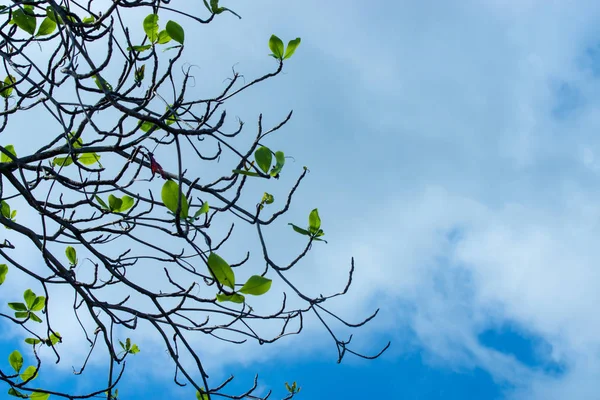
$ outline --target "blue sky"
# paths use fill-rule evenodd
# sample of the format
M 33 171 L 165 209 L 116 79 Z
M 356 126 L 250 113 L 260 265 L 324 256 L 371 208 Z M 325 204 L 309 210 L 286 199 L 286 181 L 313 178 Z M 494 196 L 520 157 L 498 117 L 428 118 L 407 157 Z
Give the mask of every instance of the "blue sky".
M 274 67 L 266 43 L 273 32 L 285 40 L 301 36 L 302 44 L 281 75 L 227 105 L 229 114 L 241 117 L 250 127 L 260 111 L 271 124 L 293 109 L 293 121 L 269 143 L 296 158 L 290 169 L 308 166 L 312 172 L 299 191 L 286 222 L 304 221 L 309 210 L 318 206 L 330 244 L 316 247 L 291 277 L 317 293 L 341 287 L 352 255 L 358 268 L 351 292 L 333 306 L 343 316 L 357 318 L 381 307 L 378 318 L 355 334 L 356 348 L 371 352 L 391 339 L 392 347 L 381 359 L 371 362 L 348 358 L 338 366 L 334 344 L 316 321 L 308 321 L 305 334 L 271 346 L 230 347 L 196 342 L 217 380 L 232 373 L 241 392 L 259 372 L 261 388 L 269 387 L 282 396 L 283 382 L 296 380 L 303 387 L 300 399 L 400 398 L 405 399 L 597 399 L 597 381 L 600 371 L 600 321 L 595 305 L 600 301 L 599 237 L 600 233 L 600 136 L 600 9 L 594 1 L 500 0 L 341 2 L 263 0 L 249 4 L 226 4 L 244 16 L 241 22 L 227 14 L 190 36 L 196 40 L 183 59 L 199 65 L 198 92 L 218 89 L 233 65 L 249 79 Z M 173 387 L 162 349 L 153 349 L 154 338 L 143 331 L 135 333 L 143 351 L 131 362 L 126 383 L 119 389 L 123 399 L 193 398 L 193 392 Z M 276 254 L 284 256 L 293 237 L 283 228 L 270 232 Z M 68 375 L 84 349 L 72 341 L 59 372 Z M 17 129 L 5 135 L 17 142 Z M 71 377 L 60 384 L 71 388 Z

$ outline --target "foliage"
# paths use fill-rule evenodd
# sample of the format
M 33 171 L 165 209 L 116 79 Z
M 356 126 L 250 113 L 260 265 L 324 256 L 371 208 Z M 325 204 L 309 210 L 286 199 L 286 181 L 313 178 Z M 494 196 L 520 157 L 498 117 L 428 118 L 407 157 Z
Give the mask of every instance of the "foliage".
M 336 343 L 340 362 L 347 352 L 371 359 L 354 351 L 330 327 L 331 319 L 352 327 L 362 326 L 377 314 L 352 325 L 326 308 L 327 299 L 347 293 L 355 266 L 352 259 L 347 285 L 341 292 L 315 298 L 303 292 L 285 274 L 299 263 L 325 234 L 317 208 L 310 211 L 306 228 L 289 223 L 306 245 L 286 263 L 277 262 L 270 257 L 266 233 L 290 207 L 293 195 L 309 171 L 303 167 L 286 195 L 276 199 L 270 192 L 274 179 L 295 174 L 282 149 L 270 149 L 267 139 L 290 121 L 291 111 L 281 122 L 266 130 L 260 114 L 254 138 L 248 143 L 241 120 L 233 129 L 225 110 L 228 100 L 248 92 L 251 87 L 280 74 L 301 43 L 300 37 L 285 43 L 273 34 L 267 44 L 275 61 L 274 70 L 247 82 L 235 70 L 219 94 L 194 99 L 192 66 L 182 59 L 187 45 L 195 46 L 188 56 L 200 51 L 193 35 L 185 34 L 227 15 L 240 16 L 217 0 L 203 1 L 206 10 L 184 10 L 157 0 L 143 2 L 43 1 L 14 3 L 0 7 L 1 50 L 4 69 L 0 75 L 0 131 L 10 133 L 15 114 L 37 120 L 43 131 L 28 132 L 27 140 L 9 144 L 6 133 L 0 147 L 0 222 L 6 229 L 0 248 L 0 288 L 11 300 L 2 322 L 20 326 L 25 332 L 26 355 L 16 349 L 7 355 L 11 371 L 0 368 L 0 380 L 7 383 L 9 396 L 41 400 L 51 397 L 117 399 L 126 359 L 151 353 L 133 341 L 141 329 L 150 329 L 161 339 L 173 365 L 176 384 L 192 386 L 197 399 L 226 398 L 256 398 L 257 381 L 243 394 L 230 394 L 227 381 L 211 382 L 190 339 L 194 335 L 205 335 L 237 345 L 249 339 L 265 344 L 302 331 L 304 315 L 313 312 Z M 63 335 L 58 334 L 54 312 L 72 312 L 89 343 L 89 355 L 74 372 L 84 377 L 88 360 L 95 350 L 110 358 L 106 380 L 93 379 L 101 387 L 89 393 L 64 393 L 31 384 L 44 371 L 39 354 L 42 348 L 51 348 L 59 363 Z M 255 230 L 261 245 L 254 256 L 246 249 L 226 247 L 235 236 L 233 223 L 223 236 L 217 228 L 232 219 Z M 251 306 L 258 295 L 278 300 L 277 293 L 284 293 L 281 308 L 274 313 Z M 271 337 L 260 337 L 254 327 L 270 321 L 282 325 Z M 72 310 L 54 300 L 53 293 L 66 287 L 72 296 Z M 248 198 L 245 188 L 253 185 L 265 194 L 260 198 Z M 21 294 L 12 292 L 25 276 L 32 286 Z M 289 399 L 301 391 L 296 382 L 284 385 Z M 294 296 L 303 306 L 289 307 L 286 296 Z M 196 361 L 191 368 L 180 360 L 189 355 Z M 161 289 L 147 286 L 148 278 L 162 284 Z M 107 288 L 115 288 L 122 298 L 107 295 Z M 41 262 L 29 263 L 33 255 Z

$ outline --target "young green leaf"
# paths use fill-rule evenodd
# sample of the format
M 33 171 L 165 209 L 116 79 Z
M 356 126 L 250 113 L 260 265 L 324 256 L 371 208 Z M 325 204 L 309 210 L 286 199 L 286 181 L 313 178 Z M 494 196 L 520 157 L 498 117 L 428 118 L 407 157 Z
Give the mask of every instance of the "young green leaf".
M 30 315 L 28 315 L 34 322 L 41 323 L 43 322 L 37 315 L 31 312 L 32 313 L 27 313 Z
M 103 78 L 97 75 L 95 75 L 91 78 L 93 78 L 98 88 L 103 91 L 104 90 L 103 85 L 106 87 L 107 91 L 112 91 L 113 89 L 111 85 Z
M 56 12 L 54 10 L 51 6 L 48 6 L 46 9 L 46 13 L 48 18 L 49 18 L 54 22 L 59 24 L 63 24 L 63 21 L 59 14 Z
M 29 400 L 48 400 L 50 393 L 34 392 L 32 392 L 29 396 Z
M 244 296 L 237 293 L 231 294 L 233 295 L 228 295 L 223 293 L 219 293 L 216 295 L 217 301 L 222 302 L 229 301 L 234 303 L 241 304 L 245 302 L 245 298 Z
M 141 121 L 140 128 L 143 132 L 149 132 L 155 125 L 155 124 L 148 121 Z
M 41 311 L 45 306 L 45 302 L 46 298 L 43 296 L 37 296 L 36 298 L 30 307 L 29 306 L 30 311 Z
M 27 310 L 27 306 L 23 303 L 17 302 L 9 302 L 8 304 L 9 308 L 10 308 L 16 311 L 25 311 Z
M 16 153 L 13 145 L 12 144 L 4 147 L 4 148 L 7 152 L 11 154 L 16 158 Z M 0 162 L 4 163 L 7 162 L 11 162 L 12 160 L 9 156 L 3 153 L 1 153 L 0 156 Z
M 148 45 L 135 45 L 127 48 L 128 51 L 135 51 L 142 52 L 150 49 L 153 46 L 150 44 Z
M 16 373 L 19 373 L 22 367 L 23 363 L 23 358 L 21 354 L 18 350 L 14 350 L 9 356 L 9 363 L 13 369 Z
M 261 204 L 272 204 L 274 201 L 274 196 L 266 192 L 263 195 L 261 202 Z
M 34 12 L 30 12 L 26 9 L 20 9 L 20 8 L 13 11 L 13 20 L 17 26 L 28 33 L 32 35 L 35 33 L 36 25 L 36 19 L 35 15 L 30 15 Z
M 159 32 L 158 37 L 157 43 L 160 44 L 165 44 L 172 40 L 167 30 L 163 30 Z
M 152 43 L 156 43 L 158 39 L 159 31 L 159 27 L 158 22 L 159 18 L 157 14 L 150 14 L 144 19 L 143 23 L 143 27 L 144 31 L 149 39 Z
M 285 54 L 283 58 L 284 60 L 290 58 L 294 53 L 296 49 L 299 45 L 301 41 L 300 37 L 289 41 L 288 44 Z
M 121 198 L 121 203 L 122 201 L 120 208 L 116 211 L 120 212 L 124 212 L 131 208 L 134 204 L 135 201 L 131 196 L 125 195 Z
M 9 204 L 3 200 L 0 200 L 0 206 L 1 214 L 6 218 L 10 218 L 10 216 L 11 212 Z
M 65 251 L 67 258 L 71 265 L 73 265 L 73 266 L 77 264 L 77 260 L 76 251 L 72 246 L 68 246 Z
M 16 79 L 13 75 L 8 75 L 4 80 L 0 91 L 0 95 L 4 98 L 8 98 L 12 94 L 14 87 L 13 85 L 16 83 Z
M 122 200 L 111 194 L 110 194 L 108 199 L 109 201 L 109 208 L 111 212 L 118 212 L 122 205 Z
M 209 205 L 207 201 L 205 201 L 202 205 L 200 209 L 196 211 L 195 215 L 194 213 L 194 218 L 198 218 L 199 216 L 208 212 L 209 210 Z
M 61 335 L 57 332 L 55 332 L 51 334 L 49 338 L 51 344 L 54 345 L 55 345 L 61 341 L 62 339 Z
M 272 154 L 269 148 L 262 146 L 256 150 L 254 154 L 256 162 L 259 167 L 263 172 L 268 173 L 271 166 L 272 160 Z
M 318 209 L 313 209 L 309 215 L 309 230 L 311 234 L 316 234 L 320 231 L 321 221 L 318 213 Z
M 22 381 L 27 381 L 30 379 L 34 380 L 36 376 L 37 378 L 37 370 L 34 366 L 30 366 L 26 368 L 24 372 L 20 374 Z
M 231 172 L 238 174 L 255 177 L 259 177 L 260 175 L 260 174 L 250 171 L 241 170 L 237 169 L 235 169 Z
M 171 212 L 175 214 L 178 208 L 179 202 L 179 198 L 181 198 L 181 210 L 180 214 L 181 218 L 188 218 L 188 202 L 184 194 L 179 189 L 179 185 L 175 182 L 169 178 L 164 184 L 162 188 L 161 195 L 162 200 L 165 205 Z
M 13 388 L 9 388 L 8 393 L 10 395 L 19 398 L 25 399 L 29 398 L 29 396 L 24 394 L 21 392 Z
M 23 296 L 26 304 L 27 305 L 27 309 L 31 309 L 35 300 L 37 296 L 36 295 L 31 289 L 26 289 Z
M 269 40 L 269 47 L 272 52 L 271 56 L 278 59 L 283 59 L 284 53 L 284 45 L 281 39 L 274 35 L 272 35 Z
M 134 76 L 136 83 L 141 84 L 142 80 L 143 81 L 145 74 L 145 63 L 138 68 L 136 68 Z
M 109 206 L 98 196 L 96 195 L 94 196 L 96 200 L 100 205 L 103 209 L 110 210 Z
M 41 340 L 40 340 L 36 338 L 27 338 L 23 341 L 26 341 L 24 342 L 31 345 L 35 345 L 41 343 Z
M 95 163 L 99 162 L 101 156 L 96 153 L 83 153 L 78 156 L 78 161 L 82 164 L 87 165 L 91 165 Z
M 282 169 L 285 163 L 285 156 L 283 152 L 282 151 L 279 151 L 275 152 L 275 157 L 276 163 L 271 170 L 270 175 L 277 178 Z
M 221 285 L 230 287 L 233 290 L 235 283 L 235 276 L 233 271 L 229 264 L 219 256 L 215 253 L 211 252 L 208 258 L 208 266 L 210 271 L 212 275 Z
M 266 293 L 270 288 L 273 280 L 256 275 L 252 275 L 239 291 L 244 294 L 248 294 L 257 296 Z
M 206 395 L 202 387 L 201 390 L 196 392 L 196 396 L 197 400 L 209 400 L 209 399 L 208 395 Z
M 184 44 L 185 34 L 183 29 L 179 24 L 171 20 L 167 22 L 166 26 L 166 30 L 172 39 L 181 44 Z
M 14 315 L 15 315 L 15 318 L 26 318 L 31 314 L 27 311 L 16 311 Z
M 47 18 L 44 18 L 36 34 L 36 36 L 43 36 L 52 34 L 55 30 L 57 26 L 56 22 L 51 19 L 50 17 L 45 17 Z
M 52 162 L 53 164 L 58 166 L 65 167 L 71 165 L 73 162 L 73 160 L 71 156 L 66 156 L 68 157 L 55 157 Z
M 83 17 L 82 22 L 85 24 L 93 24 L 96 20 L 94 16 L 92 15 L 89 16 L 84 18 Z
M 295 231 L 303 235 L 305 235 L 310 236 L 310 232 L 295 225 L 291 223 L 288 223 L 288 225 L 291 225 Z
M 137 344 L 133 344 L 129 350 L 128 353 L 132 354 L 136 354 L 140 352 L 140 350 Z
M 0 264 L 0 285 L 3 284 L 6 278 L 6 276 L 8 272 L 8 266 L 5 264 Z

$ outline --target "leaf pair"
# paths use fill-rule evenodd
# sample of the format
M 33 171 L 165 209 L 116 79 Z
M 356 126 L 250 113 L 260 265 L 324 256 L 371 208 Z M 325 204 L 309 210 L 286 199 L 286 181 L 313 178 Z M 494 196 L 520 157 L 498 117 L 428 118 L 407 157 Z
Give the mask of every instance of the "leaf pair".
M 95 198 L 102 208 L 110 212 L 124 212 L 131 208 L 134 204 L 135 200 L 131 196 L 125 195 L 123 197 L 119 198 L 111 194 L 110 194 L 108 198 L 108 205 L 98 196 L 96 194 Z
M 304 229 L 297 226 L 291 223 L 287 224 L 292 226 L 295 231 L 303 235 L 309 236 L 312 240 L 323 241 L 325 240 L 319 238 L 325 234 L 321 228 L 320 230 L 321 224 L 321 220 L 318 213 L 318 209 L 313 209 L 309 215 L 309 222 L 308 229 Z
M 17 214 L 17 210 L 11 210 L 10 206 L 6 201 L 2 200 L 0 200 L 0 211 L 3 217 L 10 220 L 14 222 Z M 9 230 L 11 228 L 5 227 Z
M 128 354 L 136 354 L 140 352 L 140 350 L 137 344 L 132 344 L 130 338 L 127 338 L 125 342 L 126 343 L 124 343 L 120 341 L 119 342 L 123 350 Z
M 271 56 L 282 61 L 291 57 L 295 52 L 301 41 L 301 39 L 297 38 L 289 41 L 287 48 L 284 52 L 284 45 L 282 40 L 275 35 L 272 35 L 269 40 L 269 47 L 272 52 Z
M 208 265 L 211 275 L 222 285 L 234 289 L 235 287 L 235 275 L 233 270 L 227 262 L 215 253 L 211 252 L 208 258 Z M 241 293 L 258 296 L 268 292 L 272 284 L 272 280 L 256 275 L 252 275 L 246 282 L 239 291 Z M 220 293 L 216 295 L 218 301 L 231 301 L 235 303 L 242 303 L 245 301 L 245 297 L 238 293 L 228 294 Z
M 146 45 L 133 46 L 127 49 L 141 52 L 150 49 L 155 44 L 165 44 L 173 40 L 183 45 L 185 38 L 185 33 L 183 28 L 177 23 L 171 20 L 168 21 L 164 30 L 160 31 L 158 22 L 160 17 L 156 14 L 150 14 L 143 20 L 143 29 L 151 44 Z
M 268 147 L 262 146 L 254 152 L 255 161 L 258 166 L 264 173 L 276 178 L 278 177 L 285 163 L 285 154 L 281 151 L 274 152 L 276 164 L 271 168 L 273 160 L 273 153 Z M 236 169 L 231 172 L 243 175 L 257 177 L 262 175 L 248 170 L 242 170 Z

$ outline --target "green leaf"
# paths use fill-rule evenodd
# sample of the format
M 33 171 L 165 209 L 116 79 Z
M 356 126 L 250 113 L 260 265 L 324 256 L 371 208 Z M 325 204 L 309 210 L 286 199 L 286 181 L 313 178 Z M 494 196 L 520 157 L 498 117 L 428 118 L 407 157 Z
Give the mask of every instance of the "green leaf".
M 25 291 L 23 296 L 27 306 L 27 309 L 31 309 L 32 305 L 36 298 L 36 294 L 30 289 L 25 290 Z
M 143 81 L 145 74 L 145 63 L 138 68 L 137 67 L 134 74 L 134 78 L 137 83 L 141 83 Z
M 256 275 L 252 275 L 239 291 L 244 294 L 248 294 L 257 296 L 266 293 L 270 288 L 273 280 Z
M 283 152 L 282 151 L 278 151 L 275 153 L 275 157 L 276 163 L 271 170 L 270 175 L 276 178 L 281 171 L 282 170 L 285 163 L 285 156 Z
M 219 256 L 215 253 L 211 252 L 208 258 L 208 266 L 210 271 L 212 275 L 218 282 L 224 286 L 227 286 L 233 289 L 235 284 L 235 276 L 233 271 L 229 264 Z
M 9 302 L 8 304 L 9 308 L 10 308 L 16 311 L 27 311 L 27 307 L 25 304 L 18 302 Z
M 155 126 L 155 124 L 148 121 L 141 121 L 140 128 L 143 132 L 147 132 Z
M 16 79 L 13 75 L 8 75 L 4 80 L 0 91 L 0 95 L 4 98 L 8 98 L 12 94 L 14 87 L 15 86 L 9 87 L 8 86 L 14 85 L 15 82 L 16 84 Z
M 263 172 L 268 173 L 272 162 L 272 154 L 270 149 L 266 147 L 262 146 L 256 150 L 254 154 L 256 162 L 259 167 Z
M 195 215 L 194 213 L 194 218 L 198 218 L 199 216 L 208 212 L 209 210 L 209 205 L 207 201 L 205 201 L 202 205 L 200 209 L 196 211 Z
M 291 225 L 295 231 L 303 235 L 305 235 L 310 236 L 310 232 L 291 223 L 288 223 L 288 225 Z
M 37 378 L 37 371 L 36 367 L 32 366 L 30 366 L 25 369 L 25 370 L 20 376 L 22 380 L 22 381 L 26 381 L 30 379 L 35 379 L 36 376 Z
M 118 212 L 122 205 L 122 200 L 111 194 L 110 194 L 108 199 L 109 201 L 109 208 L 111 212 Z
M 5 264 L 0 264 L 0 285 L 3 284 L 6 278 L 6 276 L 8 272 L 8 266 Z
M 161 195 L 162 200 L 165 205 L 169 210 L 175 214 L 178 207 L 179 201 L 179 197 L 181 197 L 181 213 L 180 214 L 181 218 L 188 218 L 188 204 L 187 200 L 184 195 L 179 189 L 179 185 L 175 181 L 168 179 L 164 184 L 162 188 Z
M 13 13 L 13 20 L 18 27 L 22 29 L 28 33 L 32 35 L 35 33 L 36 25 L 36 19 L 34 15 L 30 15 L 29 11 L 25 11 L 22 9 L 16 9 Z
M 53 160 L 53 165 L 64 167 L 71 165 L 73 162 L 73 160 L 71 156 L 66 156 L 68 157 L 55 157 Z
M 49 18 L 56 23 L 61 24 L 63 24 L 63 21 L 59 14 L 56 12 L 54 10 L 51 6 L 48 6 L 46 9 L 46 13 L 48 17 Z
M 142 52 L 152 48 L 152 45 L 150 44 L 146 45 L 138 45 L 132 46 L 127 48 L 128 51 L 135 51 Z
M 26 338 L 25 341 L 25 343 L 32 345 L 35 345 L 41 343 L 41 340 L 40 340 L 36 338 Z
M 281 39 L 274 35 L 272 35 L 269 40 L 269 47 L 272 52 L 272 56 L 276 58 L 281 60 L 283 58 L 284 54 L 284 45 Z
M 245 299 L 245 297 L 244 296 L 237 293 L 235 293 L 231 295 L 223 294 L 224 293 L 219 293 L 216 295 L 217 301 L 222 302 L 229 301 L 235 303 L 240 304 L 244 303 Z
M 19 373 L 22 367 L 23 363 L 23 358 L 21 354 L 18 350 L 14 350 L 9 356 L 9 362 L 11 366 L 16 373 Z
M 65 251 L 65 253 L 71 265 L 75 265 L 77 264 L 77 260 L 76 251 L 72 246 L 68 246 Z
M 28 398 L 28 396 L 20 392 L 13 388 L 11 388 L 8 390 L 8 394 L 12 396 L 14 396 L 20 398 L 24 398 L 24 399 Z
M 43 322 L 37 315 L 33 313 L 29 313 L 29 317 L 32 318 L 30 319 L 36 322 L 41 323 Z
M 10 208 L 9 204 L 3 200 L 1 200 L 0 203 L 0 208 L 2 215 L 6 218 L 10 218 L 11 211 Z
M 160 44 L 165 44 L 172 40 L 167 30 L 163 30 L 159 32 L 158 37 L 157 43 Z
M 37 296 L 32 305 L 29 307 L 30 311 L 41 311 L 45 306 L 45 302 L 46 298 L 43 296 Z
M 53 33 L 57 26 L 56 22 L 51 19 L 50 17 L 45 17 L 40 26 L 36 35 L 37 36 L 42 36 L 49 35 Z
M 31 314 L 27 311 L 16 311 L 15 314 L 15 318 L 26 318 Z
M 209 400 L 209 399 L 208 395 L 206 395 L 202 387 L 201 390 L 196 392 L 196 396 L 197 400 Z
M 122 205 L 121 203 L 121 207 L 117 210 L 116 211 L 120 212 L 124 212 L 129 209 L 133 206 L 135 201 L 131 196 L 125 195 L 121 198 Z
M 137 344 L 133 344 L 128 352 L 128 353 L 132 354 L 136 354 L 140 352 L 140 350 Z
M 1 153 L 0 156 L 0 162 L 4 163 L 7 162 L 11 162 L 12 160 L 9 156 L 3 153 Z M 5 150 L 11 154 L 16 158 L 16 153 L 13 145 L 8 145 L 4 147 Z
M 311 234 L 316 234 L 319 232 L 321 224 L 321 220 L 318 214 L 318 209 L 313 209 L 309 215 L 309 230 Z
M 62 338 L 60 334 L 57 332 L 55 332 L 51 334 L 49 338 L 52 345 L 55 345 L 60 342 Z
M 91 78 L 93 78 L 98 88 L 103 91 L 103 83 L 107 90 L 108 91 L 112 91 L 113 89 L 111 85 L 103 78 L 97 75 L 95 75 Z
M 99 162 L 101 156 L 96 153 L 83 153 L 78 156 L 78 161 L 81 163 L 85 165 L 91 165 L 95 163 Z
M 10 217 L 11 220 L 14 220 L 17 214 L 17 210 L 12 210 Z
M 235 169 L 231 172 L 238 174 L 255 177 L 259 177 L 261 175 L 259 174 L 254 172 L 242 170 L 236 169 Z
M 94 16 L 92 15 L 89 16 L 84 18 L 83 17 L 82 22 L 85 24 L 93 24 L 96 20 Z
M 159 35 L 159 29 L 158 22 L 159 18 L 157 14 L 150 14 L 143 20 L 143 27 L 144 31 L 149 39 L 152 43 L 156 43 L 158 39 Z
M 296 49 L 299 45 L 301 41 L 300 37 L 289 41 L 288 44 L 285 54 L 283 58 L 284 60 L 290 58 L 294 53 Z
M 101 207 L 107 210 L 110 210 L 109 206 L 98 196 L 96 194 L 95 197 L 96 201 L 100 204 Z
M 183 29 L 179 24 L 171 20 L 167 22 L 166 26 L 166 30 L 171 38 L 182 45 L 184 42 L 185 34 Z
M 274 196 L 266 192 L 263 195 L 261 202 L 261 204 L 272 204 L 274 200 Z
M 32 400 L 46 400 L 48 399 L 50 395 L 49 393 L 34 392 L 30 394 L 29 399 Z

